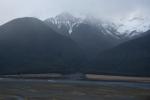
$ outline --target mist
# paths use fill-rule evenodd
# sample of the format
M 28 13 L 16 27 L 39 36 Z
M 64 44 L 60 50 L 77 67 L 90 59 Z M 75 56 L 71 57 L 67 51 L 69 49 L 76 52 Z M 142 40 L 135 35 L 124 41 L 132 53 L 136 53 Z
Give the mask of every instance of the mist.
M 149 10 L 150 8 L 149 6 L 150 2 L 149 0 L 0 0 L 0 24 L 3 24 L 12 19 L 22 17 L 35 17 L 40 19 L 43 20 L 49 17 L 52 17 L 63 12 L 68 12 L 74 15 L 79 16 L 91 15 L 99 18 L 103 18 L 111 20 L 115 20 L 122 17 L 127 16 L 133 13 L 137 13 L 145 16 L 149 16 L 150 12 Z

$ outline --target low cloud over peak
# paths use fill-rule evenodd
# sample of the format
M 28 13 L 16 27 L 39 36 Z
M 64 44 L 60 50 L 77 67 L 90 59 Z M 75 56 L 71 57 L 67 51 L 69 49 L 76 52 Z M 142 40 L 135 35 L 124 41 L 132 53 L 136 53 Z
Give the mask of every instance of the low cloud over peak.
M 150 10 L 149 3 L 150 5 L 150 0 L 0 0 L 0 24 L 2 24 L 6 22 L 15 18 L 21 17 L 25 17 L 27 16 L 32 17 L 36 17 L 41 19 L 45 19 L 52 16 L 56 16 L 58 14 L 62 12 L 68 12 L 78 16 L 85 15 L 91 15 L 97 17 L 104 18 L 112 20 L 113 19 L 119 19 L 129 15 L 134 12 L 136 12 L 138 11 L 145 15 L 147 15 L 150 13 L 149 8 Z

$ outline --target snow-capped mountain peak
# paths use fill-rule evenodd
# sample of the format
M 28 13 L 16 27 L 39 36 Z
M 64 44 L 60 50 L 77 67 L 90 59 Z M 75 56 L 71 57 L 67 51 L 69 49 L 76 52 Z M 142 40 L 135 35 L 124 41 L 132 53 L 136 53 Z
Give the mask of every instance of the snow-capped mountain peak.
M 55 16 L 57 17 L 47 19 L 46 22 L 51 22 L 56 25 L 59 29 L 63 26 L 65 26 L 68 30 L 69 34 L 71 34 L 73 30 L 73 27 L 77 25 L 83 21 L 79 18 L 77 18 L 72 15 L 68 13 L 62 13 L 62 14 Z
M 125 18 L 124 18 L 118 21 L 120 22 L 116 23 L 118 32 L 121 34 L 125 34 L 130 36 L 134 36 L 147 31 L 150 29 L 150 18 L 139 13 L 134 13 L 130 15 Z
M 95 27 L 100 30 L 100 32 L 106 35 L 110 35 L 114 36 L 118 38 L 123 37 L 132 37 L 140 34 L 141 33 L 148 31 L 150 28 L 150 18 L 141 14 L 142 13 L 135 13 L 131 14 L 128 16 L 115 21 L 116 22 L 112 21 L 102 20 L 94 17 L 92 16 L 87 16 L 82 18 L 73 16 L 69 13 L 62 13 L 58 15 L 55 17 L 49 18 L 46 20 L 44 21 L 47 23 L 51 23 L 56 26 L 58 30 L 64 28 L 65 26 L 65 30 L 67 30 L 70 35 L 73 31 L 73 29 L 77 27 L 81 24 L 87 24 L 93 26 L 91 27 Z

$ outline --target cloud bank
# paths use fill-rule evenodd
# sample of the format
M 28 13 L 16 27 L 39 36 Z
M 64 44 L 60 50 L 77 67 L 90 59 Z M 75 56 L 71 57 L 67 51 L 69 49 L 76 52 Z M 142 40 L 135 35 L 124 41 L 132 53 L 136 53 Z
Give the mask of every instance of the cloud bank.
M 75 15 L 91 15 L 97 17 L 112 19 L 117 19 L 128 15 L 134 13 L 138 13 L 144 16 L 149 16 L 150 14 L 150 0 L 0 0 L 0 24 L 2 24 L 6 22 L 15 18 L 22 17 L 36 17 L 42 19 L 42 20 L 47 18 L 50 17 L 55 16 L 60 13 L 65 12 L 69 12 Z

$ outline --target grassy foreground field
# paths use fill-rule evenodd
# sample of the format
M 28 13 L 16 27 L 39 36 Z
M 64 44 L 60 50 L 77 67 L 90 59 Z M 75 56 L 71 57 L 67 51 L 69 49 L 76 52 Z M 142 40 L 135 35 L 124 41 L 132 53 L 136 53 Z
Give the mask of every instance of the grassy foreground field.
M 43 80 L 25 80 L 5 79 L 1 79 L 0 82 L 0 100 L 150 100 L 150 88 L 131 87 L 129 86 L 125 83 L 116 83 L 108 84 L 104 82 L 94 82 L 96 83 L 90 82 L 83 82 L 77 81 L 79 82 L 73 81 L 67 81 Z M 134 85 L 134 83 L 131 84 Z
M 150 77 L 140 77 L 126 76 L 119 76 L 105 75 L 101 75 L 91 74 L 87 74 L 86 77 L 87 79 L 92 80 L 99 80 L 112 81 L 120 81 L 133 82 L 143 82 L 150 83 Z

